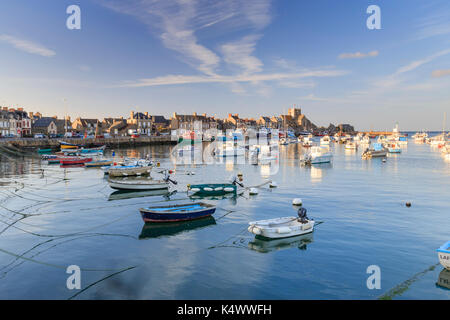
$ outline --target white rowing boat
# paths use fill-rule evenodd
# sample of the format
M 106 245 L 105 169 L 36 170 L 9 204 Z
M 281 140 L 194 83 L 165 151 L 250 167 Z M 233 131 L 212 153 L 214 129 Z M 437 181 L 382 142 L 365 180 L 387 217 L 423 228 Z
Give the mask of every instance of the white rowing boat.
M 169 182 L 162 180 L 145 179 L 140 180 L 134 179 L 127 180 L 121 179 L 109 179 L 108 182 L 110 187 L 114 189 L 121 190 L 150 190 L 169 189 Z
M 306 220 L 306 222 L 301 222 L 300 218 L 296 217 L 282 217 L 272 219 L 249 222 L 248 231 L 260 237 L 274 239 L 291 237 L 309 233 L 313 232 L 315 223 L 314 220 Z

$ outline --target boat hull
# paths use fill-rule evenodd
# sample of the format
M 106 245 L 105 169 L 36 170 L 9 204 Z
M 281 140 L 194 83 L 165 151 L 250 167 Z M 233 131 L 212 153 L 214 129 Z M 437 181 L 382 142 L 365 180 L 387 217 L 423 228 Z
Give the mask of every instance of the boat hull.
M 234 195 L 237 191 L 237 187 L 235 185 L 231 184 L 201 184 L 197 185 L 192 185 L 188 186 L 188 189 L 194 193 L 195 195 L 199 195 L 214 196 L 223 195 L 229 193 L 234 193 Z
M 144 209 L 140 209 L 141 216 L 144 222 L 153 222 L 160 223 L 167 222 L 186 221 L 199 219 L 204 218 L 210 216 L 215 212 L 216 208 L 215 206 L 209 205 L 202 203 L 192 203 L 194 204 L 185 205 L 162 207 L 150 208 Z
M 141 167 L 136 167 L 132 166 L 134 167 L 111 168 L 107 171 L 110 177 L 118 177 L 137 176 L 145 176 L 150 175 L 151 170 L 151 166 Z
M 288 217 L 284 218 L 261 221 L 251 222 L 250 221 L 248 229 L 249 232 L 255 234 L 258 238 L 269 239 L 276 239 L 293 237 L 301 235 L 310 233 L 314 231 L 314 220 L 309 220 L 305 223 L 298 222 L 296 217 Z M 279 223 L 275 223 L 271 224 L 270 221 L 276 221 L 278 220 L 282 221 Z
M 450 241 L 438 248 L 437 251 L 439 260 L 442 266 L 447 269 L 450 270 Z
M 149 180 L 148 182 L 140 181 L 139 182 L 127 181 L 127 182 L 110 180 L 108 182 L 110 187 L 117 190 L 155 190 L 168 189 L 170 184 L 164 181 L 159 181 Z

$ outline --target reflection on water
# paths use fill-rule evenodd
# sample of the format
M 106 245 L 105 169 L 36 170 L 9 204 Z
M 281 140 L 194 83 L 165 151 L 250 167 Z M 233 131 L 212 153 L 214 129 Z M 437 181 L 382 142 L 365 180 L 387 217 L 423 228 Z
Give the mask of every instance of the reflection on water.
M 266 253 L 274 251 L 292 248 L 296 247 L 301 250 L 306 250 L 308 245 L 313 242 L 313 233 L 309 233 L 309 234 L 292 237 L 280 239 L 267 240 L 267 239 L 260 238 L 256 235 L 254 240 L 248 243 L 248 247 L 253 250 L 263 253 Z
M 166 189 L 162 189 L 158 190 L 137 191 L 127 190 L 119 190 L 112 193 L 110 195 L 108 199 L 110 201 L 116 200 L 120 200 L 145 197 L 163 196 L 168 200 L 169 200 L 171 195 L 175 194 L 177 191 L 175 190 L 171 192 L 170 192 Z
M 343 145 L 332 144 L 333 163 L 302 167 L 298 161 L 305 149 L 299 143 L 281 147 L 278 162 L 254 166 L 235 158 L 225 159 L 212 165 L 175 164 L 170 157 L 173 146 L 151 146 L 132 149 L 114 149 L 117 159 L 126 156 L 150 157 L 161 163 L 161 168 L 176 169 L 173 178 L 179 184 L 170 188 L 175 193 L 123 192 L 111 189 L 101 169 L 51 166 L 34 158 L 8 154 L 0 157 L 0 299 L 58 299 L 72 297 L 74 293 L 66 289 L 65 266 L 73 264 L 94 272 L 83 271 L 83 285 L 95 284 L 78 295 L 80 299 L 112 298 L 171 299 L 375 299 L 382 293 L 366 289 L 367 266 L 377 264 L 383 269 L 383 288 L 408 288 L 392 298 L 427 299 L 450 299 L 450 290 L 442 290 L 448 283 L 448 273 L 439 268 L 428 268 L 438 263 L 434 249 L 448 239 L 450 224 L 448 217 L 448 200 L 450 196 L 450 166 L 439 150 L 410 142 L 407 150 L 383 163 L 380 159 L 361 161 L 360 150 L 354 154 L 346 154 Z M 294 215 L 293 198 L 301 198 L 310 216 L 324 222 L 310 235 L 271 241 L 256 239 L 247 230 L 249 221 Z M 143 224 L 138 208 L 200 199 L 218 207 L 213 218 L 176 224 Z M 257 186 L 269 179 L 277 182 L 278 188 L 260 187 L 258 196 L 190 197 L 186 192 L 186 184 L 223 183 L 238 172 L 244 173 L 244 186 Z M 309 272 L 297 272 L 300 264 Z M 111 157 L 112 150 L 106 150 L 105 158 Z M 407 201 L 413 202 L 409 209 L 403 204 Z M 128 270 L 113 276 L 117 270 Z
M 441 288 L 448 290 L 450 290 L 450 270 L 444 268 L 440 273 L 437 280 L 436 285 Z
M 211 225 L 215 225 L 216 223 L 215 219 L 212 216 L 204 218 L 190 221 L 180 222 L 149 223 L 146 223 L 142 228 L 142 230 L 139 236 L 139 239 L 145 239 L 156 238 L 164 236 L 171 236 L 196 229 L 200 229 Z

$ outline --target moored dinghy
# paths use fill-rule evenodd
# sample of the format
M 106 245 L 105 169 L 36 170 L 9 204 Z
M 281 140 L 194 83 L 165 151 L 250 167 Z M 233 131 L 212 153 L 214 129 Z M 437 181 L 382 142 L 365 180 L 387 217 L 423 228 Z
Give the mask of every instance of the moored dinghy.
M 284 238 L 296 236 L 305 234 L 313 232 L 314 228 L 315 220 L 309 219 L 306 215 L 306 209 L 300 207 L 298 217 L 285 217 L 249 222 L 248 232 L 255 234 L 258 237 L 273 239 Z
M 291 237 L 309 233 L 313 232 L 314 226 L 314 220 L 309 220 L 305 223 L 300 222 L 297 217 L 283 217 L 279 218 L 249 222 L 248 231 L 258 236 L 271 239 Z
M 201 202 L 191 203 L 175 205 L 161 206 L 156 206 L 145 208 L 141 208 L 140 212 L 144 221 L 147 222 L 162 222 L 185 221 L 197 219 L 205 217 L 210 216 L 215 212 L 216 208 L 214 205 L 209 204 Z
M 135 180 L 113 179 L 109 179 L 108 182 L 110 187 L 114 189 L 121 190 L 150 190 L 169 189 L 169 182 L 164 180 L 155 180 L 151 179 L 141 180 Z
M 448 241 L 448 242 L 444 244 L 438 249 L 437 249 L 439 260 L 442 266 L 449 270 L 450 270 L 450 241 Z

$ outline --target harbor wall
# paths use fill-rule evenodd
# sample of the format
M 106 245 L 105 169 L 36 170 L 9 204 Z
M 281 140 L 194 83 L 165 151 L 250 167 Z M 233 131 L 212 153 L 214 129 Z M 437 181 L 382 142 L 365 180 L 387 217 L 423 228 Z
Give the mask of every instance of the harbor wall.
M 88 147 L 103 145 L 107 145 L 109 147 L 130 147 L 152 145 L 175 144 L 177 143 L 177 139 L 170 136 L 143 136 L 136 138 L 124 137 L 88 139 L 78 138 L 69 138 L 71 139 L 64 138 L 46 139 L 24 138 L 0 139 L 0 145 L 7 146 L 13 146 L 19 148 L 59 148 L 60 144 L 59 141 L 63 141 Z

